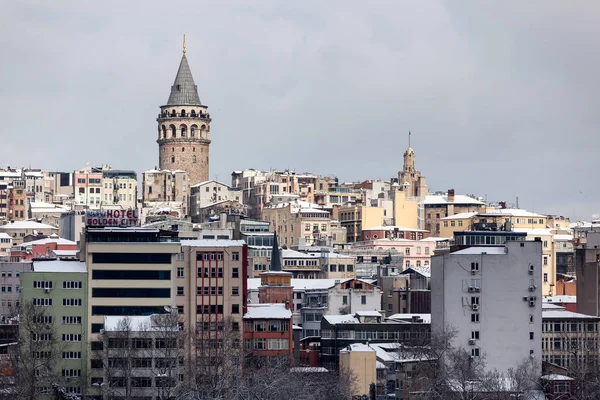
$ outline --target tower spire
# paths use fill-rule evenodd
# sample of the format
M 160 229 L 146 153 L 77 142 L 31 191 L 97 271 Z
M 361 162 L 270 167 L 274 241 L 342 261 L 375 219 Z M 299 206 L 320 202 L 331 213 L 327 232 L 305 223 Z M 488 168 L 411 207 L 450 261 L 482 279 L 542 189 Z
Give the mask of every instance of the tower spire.
M 187 54 L 186 53 L 186 36 L 184 33 L 183 38 L 183 55 Z
M 411 132 L 409 129 L 408 138 L 408 146 L 410 149 L 411 145 Z

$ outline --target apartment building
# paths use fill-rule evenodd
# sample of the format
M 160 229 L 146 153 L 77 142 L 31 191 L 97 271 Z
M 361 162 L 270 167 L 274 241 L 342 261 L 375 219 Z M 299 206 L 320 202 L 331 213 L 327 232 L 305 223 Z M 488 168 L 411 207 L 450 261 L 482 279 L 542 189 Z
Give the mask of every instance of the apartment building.
M 17 315 L 19 310 L 21 286 L 20 275 L 24 272 L 30 272 L 32 269 L 32 262 L 0 262 L 0 316 L 0 322 L 5 323 L 13 317 Z
M 577 305 L 577 311 L 583 314 L 595 316 L 600 316 L 600 232 L 591 231 L 587 233 L 586 242 L 576 249 L 575 259 L 577 280 L 576 281 Z
M 190 214 L 195 221 L 200 222 L 204 222 L 204 219 L 200 218 L 202 209 L 212 205 L 226 201 L 236 202 L 242 205 L 243 199 L 242 189 L 236 188 L 232 188 L 225 184 L 214 180 L 204 181 L 191 187 L 190 208 Z
M 377 286 L 382 289 L 382 310 L 386 312 L 386 315 L 413 313 L 419 314 L 431 312 L 431 292 L 430 281 L 431 273 L 429 269 L 421 268 L 409 268 L 401 272 L 391 271 L 393 269 L 386 265 L 381 267 L 380 271 L 377 278 Z
M 28 218 L 27 207 L 27 197 L 25 189 L 25 181 L 19 178 L 18 178 L 7 181 L 0 181 L 0 221 L 19 221 Z
M 542 360 L 559 366 L 568 370 L 572 368 L 576 369 L 585 363 L 595 362 L 600 356 L 600 317 L 568 311 L 563 307 L 553 304 L 544 303 L 542 315 Z
M 20 342 L 29 344 L 35 352 L 35 357 L 53 359 L 49 362 L 36 363 L 32 361 L 29 366 L 36 366 L 36 398 L 52 399 L 52 384 L 56 383 L 65 388 L 66 392 L 78 395 L 85 394 L 87 382 L 87 359 L 88 349 L 87 345 L 88 333 L 87 325 L 88 315 L 87 276 L 86 264 L 76 261 L 35 261 L 31 270 L 20 272 L 21 289 L 20 293 L 21 309 L 21 318 L 26 319 L 20 323 Z M 48 370 L 47 365 L 52 365 L 54 369 Z
M 114 170 L 109 167 L 102 170 L 101 206 L 109 208 L 130 209 L 135 209 L 137 206 L 137 175 L 134 171 L 128 170 Z
M 184 330 L 190 334 L 189 354 L 193 354 L 201 361 L 214 359 L 221 348 L 241 341 L 244 310 L 246 304 L 248 263 L 247 246 L 243 240 L 204 240 L 182 240 L 181 252 L 177 255 L 175 285 L 176 292 L 175 304 L 184 324 Z M 215 361 L 215 368 L 221 368 L 222 366 Z M 196 371 L 192 369 L 189 373 L 191 378 Z
M 74 205 L 76 205 L 84 208 L 97 209 L 101 208 L 102 198 L 102 178 L 103 180 L 102 168 L 96 168 L 88 164 L 73 172 L 73 181 Z
M 482 200 L 473 196 L 460 195 L 456 195 L 454 189 L 450 189 L 445 193 L 439 193 L 427 195 L 423 200 L 425 222 L 424 229 L 429 231 L 431 236 L 440 237 L 452 237 L 450 236 L 442 236 L 443 218 L 458 214 L 478 212 L 485 212 L 485 205 Z
M 317 244 L 322 240 L 325 241 L 331 237 L 331 225 L 330 212 L 320 208 L 316 204 L 297 201 L 292 203 L 279 203 L 272 206 L 266 207 L 262 210 L 262 220 L 269 222 L 280 238 L 280 244 L 284 246 L 310 245 Z
M 28 220 L 26 221 L 16 221 L 0 226 L 0 233 L 5 233 L 11 237 L 13 241 L 13 247 L 22 244 L 28 237 L 49 236 L 58 233 L 58 228 L 50 225 L 38 223 L 38 222 Z
M 189 211 L 189 198 L 190 194 L 189 181 L 189 176 L 187 172 L 183 170 L 161 170 L 154 169 L 143 172 L 142 189 L 143 202 L 145 206 L 149 206 L 149 203 L 162 203 L 175 202 L 184 204 L 184 215 L 188 215 Z
M 0 257 L 5 258 L 11 257 L 10 256 L 12 245 L 12 237 L 3 231 L 1 234 L 0 232 Z
M 541 293 L 542 285 L 542 243 L 538 241 L 508 241 L 503 245 L 484 247 L 470 247 L 433 257 L 431 270 L 432 310 L 432 332 L 442 332 L 449 326 L 458 331 L 451 343 L 456 347 L 462 347 L 470 351 L 473 357 L 485 356 L 486 368 L 503 372 L 520 364 L 529 357 L 541 358 L 542 310 Z M 511 285 L 499 285 L 498 282 L 511 282 Z
M 175 306 L 175 256 L 181 252 L 177 233 L 136 227 L 124 228 L 107 227 L 99 228 L 88 226 L 81 240 L 80 259 L 86 262 L 88 272 L 89 302 L 87 306 L 88 320 L 87 328 L 91 348 L 97 348 L 101 333 L 104 329 L 105 316 L 133 317 L 154 314 L 163 314 Z M 103 374 L 103 361 L 92 354 L 89 362 L 91 378 L 101 378 Z
M 266 303 L 264 304 L 249 304 L 243 318 L 244 322 L 243 338 L 244 340 L 244 348 L 251 353 L 253 357 L 278 357 L 287 356 L 291 360 L 294 348 L 293 345 L 292 313 L 289 308 L 291 303 Z

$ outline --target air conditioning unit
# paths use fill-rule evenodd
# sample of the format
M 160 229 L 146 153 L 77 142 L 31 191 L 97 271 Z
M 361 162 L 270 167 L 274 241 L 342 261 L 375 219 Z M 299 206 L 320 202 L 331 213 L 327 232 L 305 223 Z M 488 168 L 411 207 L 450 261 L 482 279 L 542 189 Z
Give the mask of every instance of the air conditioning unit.
M 537 297 L 535 296 L 530 296 L 529 299 L 529 301 L 533 301 L 537 300 Z
M 474 345 L 476 344 L 476 340 L 474 339 L 469 339 L 469 345 Z
M 524 296 L 523 299 L 523 301 L 528 301 L 529 299 L 529 297 L 528 296 Z
M 531 269 L 529 272 L 529 275 L 533 275 L 533 271 Z
M 468 288 L 469 293 L 470 291 L 472 294 L 475 290 L 475 288 L 471 286 Z
M 472 307 L 473 310 L 475 311 L 479 310 L 479 305 L 477 304 L 473 304 Z
M 45 288 L 44 291 L 45 293 L 49 293 L 50 291 L 50 289 L 49 288 Z
M 534 292 L 536 288 L 536 287 L 535 285 L 531 285 L 530 287 L 529 285 L 529 290 L 530 292 Z
M 475 292 L 479 293 L 481 290 L 479 287 L 475 287 Z
M 529 306 L 531 307 L 535 307 L 536 304 L 535 301 L 529 301 Z
M 471 274 L 474 275 L 476 275 L 478 271 L 476 270 L 471 270 Z

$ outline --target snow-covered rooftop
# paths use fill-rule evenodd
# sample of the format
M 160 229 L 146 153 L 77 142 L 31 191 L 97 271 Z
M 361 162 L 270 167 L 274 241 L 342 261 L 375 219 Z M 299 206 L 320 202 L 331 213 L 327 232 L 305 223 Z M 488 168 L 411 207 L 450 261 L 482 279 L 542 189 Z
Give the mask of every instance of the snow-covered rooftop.
M 542 309 L 542 317 L 546 319 L 595 319 L 600 320 L 600 317 L 573 312 L 564 310 L 548 310 Z
M 11 236 L 4 232 L 0 232 L 0 238 L 3 239 L 11 239 Z
M 49 238 L 45 238 L 33 241 L 28 242 L 24 242 L 23 245 L 41 245 L 51 243 L 56 243 L 59 245 L 76 245 L 77 243 L 73 241 L 66 239 L 58 237 L 47 237 Z
M 519 217 L 528 217 L 545 218 L 545 215 L 539 214 L 522 209 L 508 208 L 504 209 L 499 208 L 495 209 L 489 210 L 479 215 L 483 216 L 504 215 L 508 216 Z
M 439 219 L 441 220 L 446 220 L 465 219 L 469 219 L 473 217 L 479 213 L 476 212 L 468 212 L 464 213 L 460 213 L 452 215 L 442 218 Z
M 87 272 L 86 263 L 77 261 L 53 260 L 46 261 L 33 261 L 33 272 L 64 272 L 83 273 Z
M 456 251 L 450 254 L 456 254 L 460 255 L 467 254 L 481 254 L 485 253 L 489 255 L 491 254 L 496 255 L 501 254 L 505 254 L 505 247 L 499 246 L 482 246 L 480 247 L 470 247 L 460 250 Z
M 215 239 L 217 240 L 211 239 L 200 239 L 196 240 L 185 240 L 181 241 L 181 246 L 196 247 L 240 247 L 246 244 L 243 240 L 229 240 Z
M 49 229 L 54 230 L 58 230 L 58 228 L 53 226 L 36 222 L 36 221 L 27 220 L 25 221 L 17 221 L 9 223 L 5 225 L 0 226 L 0 230 L 13 230 L 17 229 L 35 230 L 42 229 L 47 230 Z
M 543 311 L 548 310 L 565 310 L 565 307 L 564 307 L 554 304 L 546 302 L 543 302 L 542 305 L 542 309 Z
M 329 324 L 333 325 L 337 324 L 341 324 L 360 323 L 360 321 L 352 315 L 348 314 L 344 315 L 323 315 L 323 319 L 325 319 Z
M 104 329 L 107 331 L 117 331 L 123 329 L 129 329 L 134 332 L 146 331 L 165 332 L 176 332 L 179 330 L 178 323 L 172 324 L 173 321 L 168 314 L 152 314 L 154 315 L 140 316 L 104 316 Z
M 425 314 L 403 313 L 397 313 L 399 314 L 394 314 L 386 318 L 389 320 L 402 321 L 408 321 L 408 322 L 412 321 L 413 316 L 423 320 L 423 323 L 431 323 L 431 314 Z
M 573 239 L 573 235 L 565 234 L 555 234 L 552 238 L 556 241 L 572 241 Z
M 391 226 L 378 226 L 367 228 L 363 228 L 362 231 L 377 230 L 395 230 L 411 232 L 429 232 L 426 230 L 397 226 L 389 225 Z
M 577 303 L 577 296 L 571 295 L 557 295 L 553 296 L 544 297 L 542 302 L 555 303 Z
M 466 195 L 454 195 L 454 202 L 448 202 L 448 195 L 426 195 L 424 202 L 425 205 L 462 204 L 484 205 L 484 202 L 481 201 Z
M 244 316 L 244 319 L 288 319 L 292 317 L 292 312 L 287 308 L 285 304 L 281 303 L 267 303 L 263 304 L 248 304 L 247 308 L 247 312 Z
M 352 278 L 340 279 L 299 279 L 291 278 L 291 284 L 294 290 L 307 290 L 324 289 L 328 289 L 334 286 L 338 283 L 346 282 Z M 260 278 L 249 278 L 247 280 L 248 290 L 257 290 L 261 283 Z
M 77 250 L 53 250 L 52 252 L 55 256 L 59 257 L 72 256 L 76 256 L 77 252 Z
M 305 253 L 289 249 L 284 249 L 280 252 L 282 253 L 282 258 L 286 259 L 287 258 L 308 258 L 312 259 L 316 258 L 320 258 L 320 252 L 318 256 L 313 253 Z
M 361 311 L 357 311 L 356 310 L 355 315 L 358 315 L 362 317 L 382 317 L 382 315 L 380 312 L 372 310 L 365 310 Z
M 551 236 L 553 232 L 549 229 L 541 228 L 512 228 L 513 231 L 516 232 L 526 233 L 532 235 L 546 235 Z

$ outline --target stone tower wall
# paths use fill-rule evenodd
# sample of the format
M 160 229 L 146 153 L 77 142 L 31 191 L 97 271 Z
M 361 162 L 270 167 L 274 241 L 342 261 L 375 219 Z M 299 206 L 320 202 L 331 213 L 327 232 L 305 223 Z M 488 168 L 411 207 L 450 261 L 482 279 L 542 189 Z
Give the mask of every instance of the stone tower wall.
M 181 170 L 188 172 L 191 185 L 209 180 L 209 146 L 211 142 L 210 137 L 210 118 L 204 106 L 162 106 L 158 120 L 159 163 L 160 169 Z

